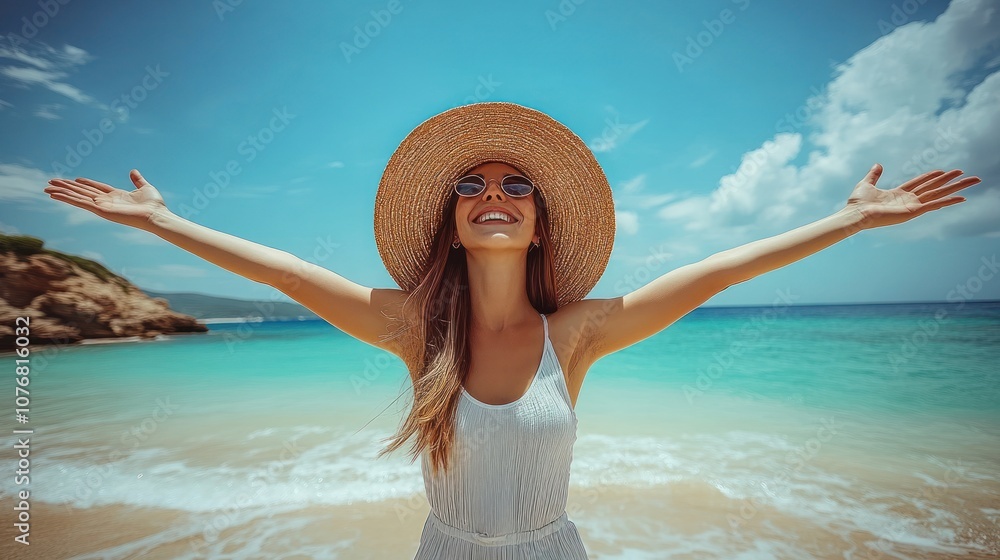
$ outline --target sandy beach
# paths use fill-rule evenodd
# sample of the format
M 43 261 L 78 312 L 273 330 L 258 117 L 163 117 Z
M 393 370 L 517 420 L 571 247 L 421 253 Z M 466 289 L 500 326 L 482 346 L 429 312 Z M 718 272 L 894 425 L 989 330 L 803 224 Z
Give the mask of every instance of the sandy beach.
M 287 559 L 338 558 L 411 558 L 416 550 L 414 539 L 423 523 L 423 517 L 415 513 L 402 521 L 396 512 L 400 507 L 410 511 L 408 504 L 400 502 L 396 504 L 358 504 L 340 508 L 320 507 L 299 509 L 292 513 L 273 512 L 256 514 L 230 511 L 196 515 L 184 511 L 120 506 L 107 506 L 81 509 L 41 504 L 32 504 L 32 526 L 29 546 L 14 543 L 10 528 L 0 548 L 0 556 L 7 559 L 130 558 L 168 559 L 187 558 L 219 558 L 228 553 L 240 558 L 283 558 Z M 1 500 L 3 510 L 9 512 L 14 504 L 11 500 Z

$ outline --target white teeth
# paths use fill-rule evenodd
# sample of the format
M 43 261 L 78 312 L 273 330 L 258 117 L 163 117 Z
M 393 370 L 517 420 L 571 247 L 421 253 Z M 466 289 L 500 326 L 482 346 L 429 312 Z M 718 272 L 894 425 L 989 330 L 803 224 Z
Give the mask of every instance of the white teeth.
M 487 220 L 494 219 L 501 219 L 507 222 L 513 222 L 513 218 L 501 212 L 487 212 L 477 219 L 477 223 L 482 223 Z

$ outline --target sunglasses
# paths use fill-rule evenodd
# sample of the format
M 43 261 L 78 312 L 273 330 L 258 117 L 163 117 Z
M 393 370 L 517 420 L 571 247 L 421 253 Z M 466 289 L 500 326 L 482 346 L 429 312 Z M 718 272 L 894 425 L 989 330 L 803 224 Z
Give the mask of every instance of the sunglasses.
M 530 195 L 534 188 L 533 183 L 526 177 L 519 175 L 511 174 L 503 177 L 500 183 L 500 187 L 508 196 L 518 198 Z M 468 175 L 458 180 L 455 185 L 455 191 L 458 195 L 466 197 L 471 197 L 480 195 L 487 187 L 487 182 L 481 175 Z

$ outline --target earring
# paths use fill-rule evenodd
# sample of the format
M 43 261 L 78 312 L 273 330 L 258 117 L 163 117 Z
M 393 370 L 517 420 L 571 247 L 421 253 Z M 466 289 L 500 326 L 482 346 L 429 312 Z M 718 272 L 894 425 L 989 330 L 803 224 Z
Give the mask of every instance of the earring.
M 540 245 L 540 241 L 535 241 L 537 242 L 533 242 L 533 246 L 534 248 L 538 248 Z
M 452 243 L 452 247 L 456 249 L 460 247 L 461 245 L 459 240 L 457 239 Z

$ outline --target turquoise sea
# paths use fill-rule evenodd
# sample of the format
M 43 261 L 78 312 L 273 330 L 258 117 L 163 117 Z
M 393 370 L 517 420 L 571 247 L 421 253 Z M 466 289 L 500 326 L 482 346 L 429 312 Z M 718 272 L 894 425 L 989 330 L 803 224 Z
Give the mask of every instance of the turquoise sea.
M 983 558 L 1000 556 L 1000 302 L 698 308 L 659 334 L 598 361 L 588 373 L 577 406 L 579 429 L 571 473 L 569 513 L 593 558 Z M 210 324 L 210 333 L 161 337 L 157 340 L 36 348 L 31 379 L 31 496 L 34 503 L 61 517 L 62 558 L 405 558 L 414 554 L 427 507 L 418 463 L 410 463 L 403 451 L 376 460 L 375 455 L 409 406 L 409 379 L 401 361 L 320 321 Z M 20 487 L 4 475 L 0 487 L 5 510 Z M 118 519 L 94 529 L 97 514 Z M 4 446 L 9 454 L 17 440 L 9 434 Z M 4 462 L 13 473 L 13 454 Z

